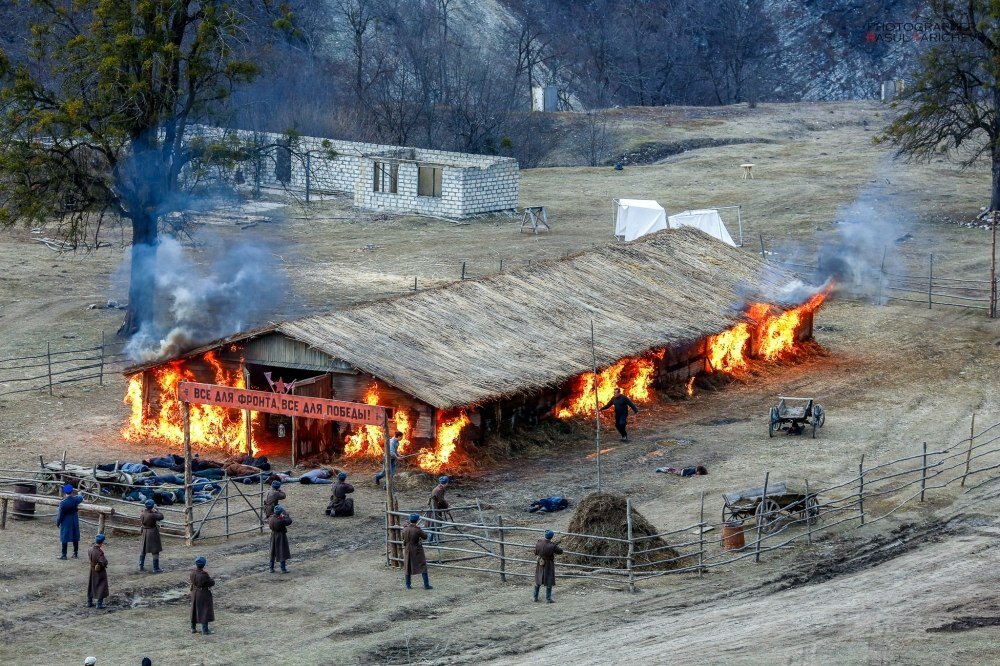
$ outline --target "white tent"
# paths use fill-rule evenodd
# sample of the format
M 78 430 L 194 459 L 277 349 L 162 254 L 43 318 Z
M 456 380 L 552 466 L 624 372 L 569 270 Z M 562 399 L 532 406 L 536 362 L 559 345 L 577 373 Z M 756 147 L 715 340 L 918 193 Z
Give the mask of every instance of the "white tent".
M 686 226 L 695 227 L 708 234 L 734 247 L 736 244 L 725 226 L 717 209 L 704 209 L 700 210 L 692 210 L 669 216 L 669 228 L 674 229 Z
M 655 201 L 647 200 L 615 199 L 615 236 L 624 238 L 625 241 L 630 241 L 650 233 L 668 228 L 667 225 L 666 210 Z

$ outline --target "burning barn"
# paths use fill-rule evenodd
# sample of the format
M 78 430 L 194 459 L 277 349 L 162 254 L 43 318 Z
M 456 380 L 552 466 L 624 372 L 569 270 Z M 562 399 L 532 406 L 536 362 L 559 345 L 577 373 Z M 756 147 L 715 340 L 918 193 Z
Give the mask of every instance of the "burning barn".
M 630 243 L 599 248 L 549 263 L 242 332 L 208 344 L 177 357 L 130 368 L 126 402 L 132 406 L 131 419 L 122 432 L 127 440 L 181 442 L 182 427 L 176 387 L 179 380 L 196 381 L 381 405 L 391 410 L 390 429 L 403 432 L 402 449 L 424 470 L 437 471 L 467 464 L 470 446 L 491 433 L 504 432 L 548 418 L 563 419 L 594 412 L 596 401 L 607 401 L 614 386 L 622 386 L 637 403 L 651 400 L 656 388 L 691 383 L 700 372 L 740 372 L 751 358 L 766 360 L 794 352 L 798 343 L 812 336 L 813 314 L 827 292 L 787 291 L 791 279 L 750 254 L 691 228 L 660 232 Z M 206 405 L 191 405 L 192 441 L 203 446 L 308 456 L 320 454 L 381 458 L 384 433 L 380 427 L 230 410 Z M 594 382 L 590 329 L 593 320 L 598 376 Z

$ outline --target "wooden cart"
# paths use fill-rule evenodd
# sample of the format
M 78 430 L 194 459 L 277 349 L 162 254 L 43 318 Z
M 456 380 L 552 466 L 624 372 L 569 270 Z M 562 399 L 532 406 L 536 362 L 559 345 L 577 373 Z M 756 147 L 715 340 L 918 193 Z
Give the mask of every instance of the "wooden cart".
M 777 405 L 771 407 L 769 414 L 769 422 L 768 429 L 769 437 L 773 437 L 776 432 L 783 429 L 792 434 L 803 434 L 806 428 L 811 427 L 812 438 L 816 438 L 816 429 L 825 423 L 825 412 L 821 406 L 815 403 L 814 398 L 799 398 L 783 396 L 779 396 Z
M 116 495 L 120 496 L 123 488 L 129 488 L 134 482 L 133 476 L 120 471 L 105 471 L 58 460 L 41 464 L 43 469 L 35 474 L 34 482 L 37 486 L 37 493 L 44 495 L 59 495 L 63 486 L 68 483 L 72 485 L 80 491 L 100 496 L 103 484 Z
M 763 487 L 747 489 L 723 494 L 724 506 L 722 512 L 722 522 L 742 522 L 752 517 L 761 528 L 762 532 L 769 533 L 777 528 L 781 520 L 788 517 L 805 520 L 810 523 L 818 518 L 820 513 L 818 499 L 815 493 L 807 493 L 789 489 L 786 482 L 768 484 L 766 498 Z

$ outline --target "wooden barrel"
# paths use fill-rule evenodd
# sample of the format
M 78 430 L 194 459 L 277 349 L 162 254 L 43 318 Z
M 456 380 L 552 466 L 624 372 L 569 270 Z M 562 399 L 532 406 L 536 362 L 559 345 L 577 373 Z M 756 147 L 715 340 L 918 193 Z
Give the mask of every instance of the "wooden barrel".
M 35 503 L 21 500 L 15 500 L 13 504 L 13 520 L 33 520 L 35 517 Z M 21 494 L 37 494 L 37 487 L 33 484 L 22 483 L 14 485 L 14 492 Z
M 724 549 L 729 550 L 740 550 L 745 547 L 744 531 L 742 522 L 731 521 L 724 523 L 722 533 L 722 544 Z

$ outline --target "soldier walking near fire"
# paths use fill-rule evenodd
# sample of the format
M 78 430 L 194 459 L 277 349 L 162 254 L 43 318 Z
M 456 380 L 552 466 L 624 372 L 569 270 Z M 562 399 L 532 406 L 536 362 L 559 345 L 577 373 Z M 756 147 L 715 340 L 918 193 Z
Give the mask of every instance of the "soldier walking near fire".
M 268 524 L 271 530 L 270 557 L 270 564 L 269 571 L 273 573 L 276 561 L 280 562 L 280 569 L 282 573 L 287 573 L 286 562 L 291 557 L 286 528 L 292 524 L 292 519 L 281 505 L 274 506 L 274 512 L 268 520 Z
M 147 553 L 152 555 L 153 573 L 160 573 L 159 554 L 162 550 L 161 536 L 157 522 L 164 520 L 164 515 L 156 509 L 154 501 L 150 499 L 145 501 L 145 508 L 142 512 L 140 518 L 142 534 L 141 554 L 139 560 L 139 570 L 143 572 Z
M 428 590 L 433 589 L 429 582 L 425 554 L 421 541 L 427 538 L 427 534 L 418 525 L 420 518 L 419 514 L 414 513 L 409 516 L 409 523 L 402 529 L 402 538 L 404 549 L 403 564 L 405 575 L 405 584 L 407 589 L 411 589 L 411 577 L 415 574 L 420 574 L 423 580 L 424 588 Z
M 621 441 L 628 441 L 628 435 L 626 430 L 628 415 L 628 409 L 631 408 L 634 413 L 638 414 L 638 408 L 627 396 L 622 393 L 621 389 L 616 387 L 613 396 L 606 405 L 601 408 L 601 411 L 607 410 L 613 406 L 615 415 L 615 426 L 621 437 Z
M 275 506 L 282 500 L 286 499 L 286 493 L 281 490 L 281 482 L 276 480 L 271 483 L 272 488 L 268 493 L 265 499 L 264 506 L 264 515 L 265 519 L 269 519 L 274 512 Z
M 80 534 L 80 529 L 78 513 L 79 505 L 83 503 L 83 498 L 77 495 L 76 489 L 71 484 L 66 484 L 63 488 L 66 497 L 60 502 L 56 519 L 56 524 L 60 531 L 61 553 L 60 560 L 67 560 L 67 551 L 69 542 L 73 544 L 73 559 L 78 557 Z
M 191 623 L 192 633 L 198 633 L 197 623 L 201 623 L 203 635 L 213 633 L 209 628 L 208 623 L 215 621 L 213 596 L 210 588 L 215 584 L 214 579 L 204 570 L 207 560 L 203 557 L 198 557 L 195 561 L 195 569 L 190 573 L 191 605 Z
M 96 534 L 95 542 L 88 552 L 90 568 L 88 580 L 87 607 L 93 607 L 96 598 L 98 609 L 104 609 L 104 600 L 110 596 L 107 572 L 108 562 L 103 550 L 103 544 L 105 540 L 105 534 Z
M 444 520 L 446 517 L 453 521 L 450 510 L 450 505 L 445 496 L 450 479 L 446 474 L 439 477 L 439 483 L 434 489 L 429 500 L 431 512 L 431 518 L 438 520 Z M 437 542 L 440 538 L 440 526 L 436 523 L 431 526 L 432 533 L 429 542 Z
M 554 559 L 555 555 L 562 554 L 563 550 L 557 543 L 553 543 L 554 532 L 549 530 L 544 533 L 544 539 L 538 540 L 535 546 L 534 553 L 537 557 L 533 601 L 538 603 L 540 589 L 543 585 L 546 589 L 546 603 L 553 603 L 552 590 L 555 584 L 555 566 Z

